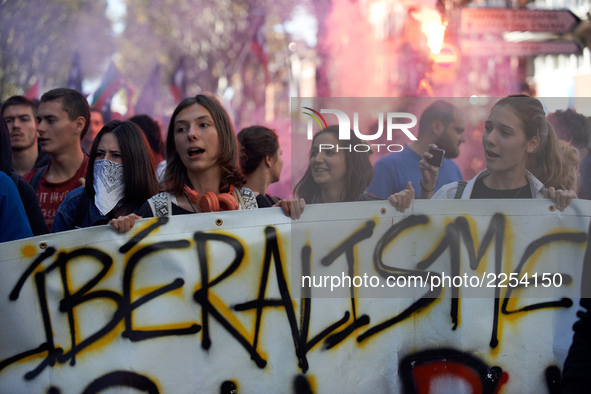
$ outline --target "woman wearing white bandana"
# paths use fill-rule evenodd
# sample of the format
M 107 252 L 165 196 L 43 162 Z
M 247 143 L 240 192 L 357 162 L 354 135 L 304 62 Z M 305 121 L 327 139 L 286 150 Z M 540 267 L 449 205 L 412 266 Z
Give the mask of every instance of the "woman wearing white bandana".
M 86 186 L 77 189 L 68 194 L 58 209 L 51 232 L 57 232 L 97 225 L 106 224 L 112 219 L 138 212 L 141 206 L 146 200 L 157 192 L 158 185 L 156 179 L 150 152 L 144 136 L 137 126 L 131 122 L 112 121 L 101 129 L 94 141 L 90 153 L 89 165 L 86 177 Z

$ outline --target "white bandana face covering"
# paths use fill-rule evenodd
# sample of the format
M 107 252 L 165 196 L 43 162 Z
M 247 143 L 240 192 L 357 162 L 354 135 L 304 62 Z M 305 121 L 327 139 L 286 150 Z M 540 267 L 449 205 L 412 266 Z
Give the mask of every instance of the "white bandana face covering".
M 94 163 L 94 178 L 95 204 L 103 216 L 106 215 L 114 208 L 124 195 L 123 165 L 107 160 L 99 160 Z

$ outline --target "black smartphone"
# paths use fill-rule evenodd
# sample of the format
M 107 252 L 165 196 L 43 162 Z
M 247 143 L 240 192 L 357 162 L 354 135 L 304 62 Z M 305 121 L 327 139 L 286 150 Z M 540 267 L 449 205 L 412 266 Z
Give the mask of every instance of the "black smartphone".
M 431 147 L 429 149 L 429 153 L 433 156 L 432 158 L 427 160 L 427 164 L 428 163 L 433 166 L 437 167 L 441 167 L 442 165 L 445 152 L 445 150 Z

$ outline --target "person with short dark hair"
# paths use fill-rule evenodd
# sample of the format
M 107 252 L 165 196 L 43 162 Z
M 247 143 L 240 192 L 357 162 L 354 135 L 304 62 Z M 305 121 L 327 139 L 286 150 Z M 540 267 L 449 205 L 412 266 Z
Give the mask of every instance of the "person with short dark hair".
M 405 146 L 401 152 L 390 153 L 377 161 L 374 167 L 375 176 L 367 191 L 385 199 L 390 195 L 405 189 L 408 182 L 411 182 L 415 191 L 415 198 L 419 198 L 419 191 L 421 187 L 421 174 L 419 163 L 425 151 L 432 145 L 445 150 L 445 157 L 439 171 L 439 182 L 434 186 L 436 191 L 445 184 L 463 179 L 461 171 L 456 163 L 451 160 L 460 154 L 460 145 L 465 142 L 464 131 L 465 126 L 462 111 L 457 107 L 445 101 L 437 100 L 431 104 L 424 110 L 419 119 L 419 133 L 416 141 L 410 145 Z
M 12 161 L 12 168 L 18 175 L 22 176 L 35 168 L 39 168 L 47 164 L 50 159 L 49 155 L 41 152 L 38 142 L 37 129 L 37 113 L 38 103 L 23 96 L 12 96 L 2 103 L 0 113 L 5 119 L 8 126 L 10 137 Z
M 21 200 L 27 217 L 30 229 L 35 236 L 49 233 L 45 220 L 41 211 L 35 191 L 30 184 L 19 176 L 16 172 L 12 171 L 12 160 L 9 131 L 8 127 L 2 116 L 0 116 L 0 172 L 4 172 L 13 182 L 17 188 Z
M 94 140 L 90 153 L 85 185 L 69 193 L 59 207 L 52 228 L 52 233 L 103 224 L 107 224 L 111 219 L 130 214 L 134 212 L 138 213 L 139 209 L 146 200 L 157 193 L 158 187 L 151 154 L 144 135 L 135 123 L 128 121 L 123 122 L 115 120 L 103 127 Z
M 246 182 L 245 186 L 254 191 L 267 196 L 274 204 L 281 199 L 271 196 L 266 193 L 267 187 L 271 184 L 279 181 L 281 172 L 283 166 L 282 151 L 279 145 L 279 140 L 275 131 L 263 126 L 251 126 L 241 130 L 237 136 L 241 148 L 240 155 L 240 166 L 246 178 Z
M 42 96 L 37 115 L 39 120 L 38 131 L 42 152 L 49 154 L 51 158 L 49 165 L 28 172 L 23 178 L 29 182 L 35 190 L 47 225 L 50 230 L 57 210 L 59 206 L 69 192 L 80 186 L 85 176 L 88 163 L 88 156 L 83 153 L 80 143 L 89 128 L 90 109 L 86 98 L 76 90 L 64 88 L 59 88 L 47 92 Z

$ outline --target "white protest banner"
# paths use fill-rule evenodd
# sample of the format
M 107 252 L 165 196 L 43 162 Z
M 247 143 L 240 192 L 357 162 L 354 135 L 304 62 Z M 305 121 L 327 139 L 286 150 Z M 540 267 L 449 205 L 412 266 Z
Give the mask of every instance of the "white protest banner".
M 559 374 L 570 345 L 584 279 L 583 268 L 591 263 L 590 238 L 591 201 L 575 201 L 563 212 L 556 211 L 549 200 L 481 200 L 417 201 L 402 215 L 386 201 L 308 205 L 300 221 L 291 221 L 277 208 L 263 210 L 178 216 L 140 221 L 130 233 L 122 236 L 105 226 L 0 244 L 0 393 L 95 393 L 110 389 L 155 393 L 284 392 L 451 392 L 466 391 L 538 393 L 549 391 L 546 377 Z

